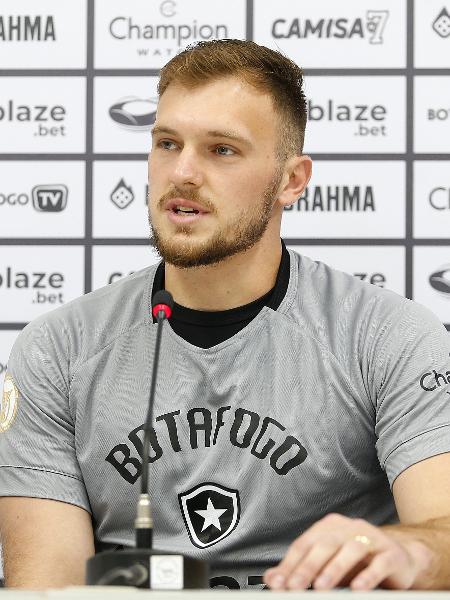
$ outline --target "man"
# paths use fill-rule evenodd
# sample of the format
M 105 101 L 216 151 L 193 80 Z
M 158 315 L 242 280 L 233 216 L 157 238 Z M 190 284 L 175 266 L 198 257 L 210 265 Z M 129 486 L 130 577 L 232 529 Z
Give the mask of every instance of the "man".
M 450 586 L 450 474 L 449 335 L 433 315 L 413 302 L 288 251 L 279 238 L 283 208 L 295 202 L 311 178 L 311 159 L 302 153 L 306 113 L 300 69 L 282 55 L 251 42 L 225 40 L 195 45 L 171 60 L 161 73 L 160 98 L 149 160 L 150 212 L 154 243 L 164 261 L 36 319 L 22 332 L 9 361 L 6 393 L 16 409 L 0 437 L 1 493 L 0 524 L 4 546 L 6 583 L 12 586 L 58 586 L 83 582 L 85 562 L 97 545 L 133 545 L 133 521 L 141 471 L 142 431 L 148 400 L 156 327 L 150 316 L 151 297 L 163 287 L 173 294 L 176 307 L 163 335 L 152 442 L 150 476 L 155 526 L 155 546 L 223 563 L 213 570 L 212 585 L 237 588 L 264 582 L 274 589 L 330 588 L 346 584 L 355 589 L 390 588 L 442 588 Z

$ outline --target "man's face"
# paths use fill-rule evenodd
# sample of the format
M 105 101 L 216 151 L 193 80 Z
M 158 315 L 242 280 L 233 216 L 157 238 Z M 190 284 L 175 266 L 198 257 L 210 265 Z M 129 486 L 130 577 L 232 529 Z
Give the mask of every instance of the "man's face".
M 272 211 L 283 172 L 275 157 L 279 134 L 271 99 L 235 77 L 228 77 L 191 89 L 174 83 L 169 85 L 159 102 L 149 162 L 149 209 L 154 245 L 165 261 L 181 268 L 212 264 L 250 248 L 261 239 L 269 224 L 279 227 Z M 182 207 L 196 209 L 196 213 L 181 211 Z

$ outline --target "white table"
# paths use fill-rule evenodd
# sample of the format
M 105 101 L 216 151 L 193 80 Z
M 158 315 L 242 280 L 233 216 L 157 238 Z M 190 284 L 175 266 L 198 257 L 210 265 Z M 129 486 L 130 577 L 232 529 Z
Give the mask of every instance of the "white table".
M 0 600 L 7 600 L 146 600 L 265 600 L 288 600 L 293 596 L 311 596 L 311 600 L 446 600 L 450 600 L 450 591 L 405 591 L 392 591 L 378 590 L 366 592 L 353 592 L 346 590 L 338 590 L 326 592 L 312 591 L 295 591 L 281 592 L 259 591 L 195 590 L 173 592 L 169 591 L 152 591 L 140 590 L 133 588 L 108 586 L 106 587 L 98 586 L 94 587 L 72 587 L 59 590 L 36 591 L 0 590 Z

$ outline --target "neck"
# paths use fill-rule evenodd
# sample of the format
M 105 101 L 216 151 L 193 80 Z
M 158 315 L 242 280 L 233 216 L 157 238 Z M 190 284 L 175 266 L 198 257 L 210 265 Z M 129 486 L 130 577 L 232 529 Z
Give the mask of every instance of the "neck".
M 195 310 L 214 311 L 223 311 L 247 304 L 259 298 L 267 293 L 274 287 L 281 260 L 282 250 L 281 242 L 279 237 L 263 245 L 257 244 L 245 252 L 232 256 L 216 264 L 186 269 L 181 269 L 165 263 L 165 287 L 172 295 L 176 303 Z

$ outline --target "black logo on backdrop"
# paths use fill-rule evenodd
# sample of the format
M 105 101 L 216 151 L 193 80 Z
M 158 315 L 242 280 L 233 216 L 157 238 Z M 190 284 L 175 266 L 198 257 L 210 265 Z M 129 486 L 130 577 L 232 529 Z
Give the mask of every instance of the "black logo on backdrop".
M 205 548 L 213 545 L 225 538 L 237 527 L 240 517 L 240 501 L 238 491 L 213 483 L 204 483 L 178 495 L 180 509 L 191 541 L 197 548 Z
M 113 121 L 126 129 L 134 131 L 147 131 L 154 124 L 156 117 L 157 99 L 144 99 L 133 96 L 130 97 L 124 98 L 112 106 L 109 110 L 109 114 Z
M 116 186 L 112 193 L 111 192 L 110 198 L 112 201 L 118 208 L 123 209 L 127 207 L 135 198 L 133 190 L 131 186 L 127 186 L 123 178 L 122 178 Z
M 64 275 L 59 272 L 20 272 L 15 270 L 14 267 L 7 266 L 4 271 L 0 271 L 0 289 L 13 290 L 17 291 L 24 290 L 28 291 L 32 290 L 36 290 L 35 295 L 31 297 L 31 302 L 41 304 L 49 303 L 50 304 L 61 304 L 64 302 L 63 293 L 54 291 L 62 288 L 64 283 Z
M 306 188 L 302 195 L 295 204 L 285 207 L 283 211 L 317 212 L 375 212 L 375 200 L 373 186 L 312 186 Z
M 355 38 L 366 39 L 371 44 L 383 44 L 383 34 L 389 15 L 389 11 L 385 10 L 368 10 L 365 18 L 356 18 L 352 19 L 344 18 L 321 18 L 314 20 L 306 18 L 295 18 L 291 20 L 283 19 L 278 19 L 273 22 L 272 27 L 272 36 L 276 39 L 285 38 L 309 39 L 307 38 L 324 39 L 350 39 Z
M 33 186 L 31 194 L 33 207 L 40 212 L 60 212 L 66 209 L 68 197 L 68 188 L 62 184 L 44 184 Z M 0 192 L 0 208 L 3 206 L 9 206 L 13 207 L 30 205 L 30 196 L 26 193 L 4 193 Z
M 440 187 L 436 187 L 431 190 L 428 197 L 429 203 L 433 209 L 438 210 L 450 210 L 450 188 Z
M 7 363 L 4 364 L 0 362 L 0 375 L 3 375 L 7 370 Z
M 441 38 L 446 38 L 450 36 L 450 15 L 444 6 L 439 14 L 432 24 L 432 28 Z
M 8 15 L 10 16 L 0 15 L 0 41 L 6 42 L 15 41 L 32 41 L 39 42 L 56 41 L 56 34 L 54 20 L 53 16 Z
M 439 270 L 433 273 L 429 278 L 429 282 L 432 288 L 441 294 L 446 296 L 446 297 L 450 298 L 450 264 L 442 266 Z
M 439 107 L 437 108 L 431 108 L 427 110 L 427 119 L 430 121 L 436 120 L 443 121 L 447 120 L 450 116 L 450 108 L 447 108 Z
M 49 186 L 43 185 L 33 187 L 32 192 L 33 205 L 36 210 L 43 212 L 61 212 L 66 208 L 68 195 L 68 188 L 64 185 L 53 185 Z

